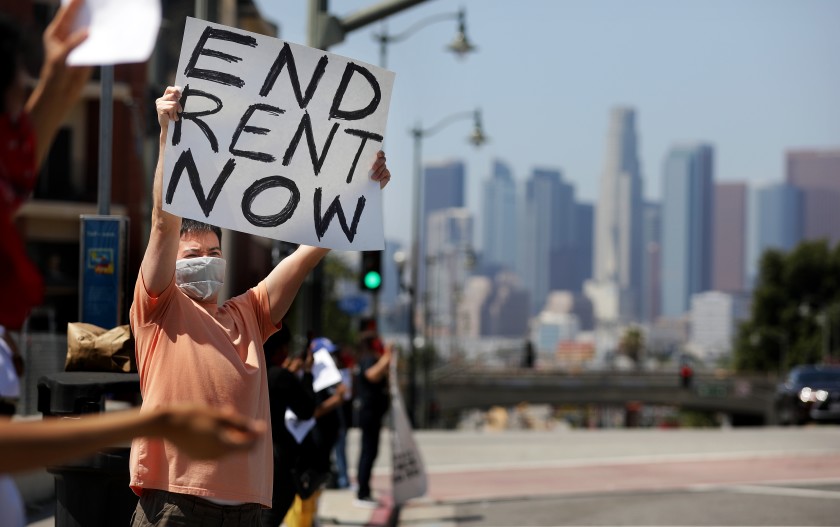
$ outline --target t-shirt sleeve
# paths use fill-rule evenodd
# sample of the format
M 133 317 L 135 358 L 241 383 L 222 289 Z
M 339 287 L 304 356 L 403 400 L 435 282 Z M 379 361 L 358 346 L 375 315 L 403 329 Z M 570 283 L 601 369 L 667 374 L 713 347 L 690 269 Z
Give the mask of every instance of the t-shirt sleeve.
M 262 337 L 263 343 L 275 332 L 280 328 L 274 325 L 271 318 L 271 309 L 267 289 L 264 282 L 262 281 L 245 293 L 252 305 Z
M 163 318 L 176 289 L 174 277 L 174 273 L 170 282 L 158 297 L 152 297 L 147 291 L 141 268 L 136 282 L 134 291 L 133 302 L 130 311 L 130 320 L 132 328 L 146 326 Z

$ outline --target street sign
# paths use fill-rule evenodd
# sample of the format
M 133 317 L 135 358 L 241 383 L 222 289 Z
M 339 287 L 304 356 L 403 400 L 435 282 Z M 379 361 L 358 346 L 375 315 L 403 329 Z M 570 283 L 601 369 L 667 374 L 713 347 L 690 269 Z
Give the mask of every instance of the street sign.
M 365 311 L 368 307 L 369 301 L 367 297 L 359 295 L 355 295 L 351 296 L 346 296 L 338 300 L 338 308 L 349 315 L 358 315 Z

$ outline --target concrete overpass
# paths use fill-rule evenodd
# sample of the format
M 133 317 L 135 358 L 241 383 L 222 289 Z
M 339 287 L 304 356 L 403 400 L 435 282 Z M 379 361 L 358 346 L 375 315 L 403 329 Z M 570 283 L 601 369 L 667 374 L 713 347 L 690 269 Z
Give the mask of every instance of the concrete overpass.
M 735 423 L 775 423 L 773 396 L 777 381 L 776 377 L 745 376 L 705 373 L 696 373 L 690 387 L 682 388 L 677 372 L 615 372 L 611 371 L 583 372 L 545 371 L 522 369 L 484 369 L 472 366 L 448 366 L 432 372 L 429 379 L 433 396 L 443 413 L 473 408 L 486 409 L 494 405 L 510 407 L 520 403 L 563 405 L 585 405 L 589 404 L 622 406 L 631 400 L 647 405 L 669 405 L 689 410 L 727 413 Z

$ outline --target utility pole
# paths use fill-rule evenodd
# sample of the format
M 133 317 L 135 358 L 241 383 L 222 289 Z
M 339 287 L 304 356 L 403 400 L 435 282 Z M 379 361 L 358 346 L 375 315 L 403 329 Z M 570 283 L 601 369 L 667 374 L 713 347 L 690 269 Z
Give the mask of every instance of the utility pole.
M 342 42 L 347 34 L 426 1 L 427 0 L 387 0 L 342 18 L 329 14 L 329 0 L 309 0 L 308 9 L 307 46 L 324 50 Z M 301 325 L 304 333 L 308 330 L 313 330 L 317 336 L 322 333 L 322 306 L 324 275 L 323 261 L 316 266 L 304 284 L 308 294 L 302 295 L 306 299 L 301 313 L 302 317 Z

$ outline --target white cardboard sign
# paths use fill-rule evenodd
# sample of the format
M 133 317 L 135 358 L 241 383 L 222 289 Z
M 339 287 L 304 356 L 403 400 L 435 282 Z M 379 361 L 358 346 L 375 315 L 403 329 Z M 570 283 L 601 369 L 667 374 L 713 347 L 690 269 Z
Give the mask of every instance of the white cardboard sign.
M 380 183 L 370 180 L 369 171 L 383 143 L 394 73 L 327 52 L 188 17 L 175 84 L 182 87 L 182 116 L 169 125 L 164 163 L 163 209 L 176 215 L 243 232 L 296 243 L 347 250 L 378 250 L 384 247 Z

